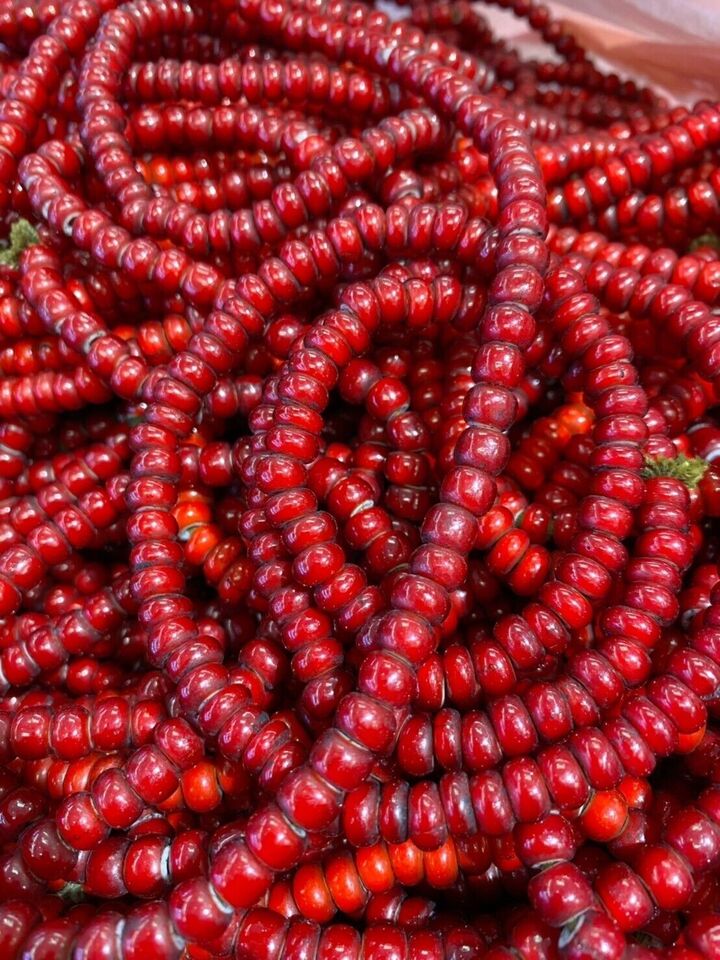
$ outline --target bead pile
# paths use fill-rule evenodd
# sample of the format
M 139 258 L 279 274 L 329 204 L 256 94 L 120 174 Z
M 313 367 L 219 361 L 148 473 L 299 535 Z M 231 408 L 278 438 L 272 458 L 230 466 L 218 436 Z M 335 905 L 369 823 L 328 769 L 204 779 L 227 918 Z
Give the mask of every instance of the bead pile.
M 1 960 L 713 960 L 720 956 L 720 463 L 720 172 L 720 104 L 672 109 L 655 93 L 596 69 L 575 39 L 533 0 L 500 0 L 553 48 L 547 62 L 523 60 L 465 0 L 415 0 L 393 21 L 380 8 L 336 0 L 0 0 L 0 945 Z

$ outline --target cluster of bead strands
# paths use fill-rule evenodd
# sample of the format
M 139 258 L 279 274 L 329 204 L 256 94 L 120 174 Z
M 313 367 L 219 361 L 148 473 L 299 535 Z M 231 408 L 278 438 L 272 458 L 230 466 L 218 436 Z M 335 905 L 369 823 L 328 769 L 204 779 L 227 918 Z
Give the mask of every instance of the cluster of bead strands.
M 466 0 L 413 0 L 394 12 L 343 0 L 0 0 L 0 959 L 5 960 L 717 960 L 720 955 L 720 569 L 720 102 L 673 109 L 650 90 L 596 69 L 579 43 L 534 0 L 492 0 L 526 21 L 548 47 L 548 60 L 524 60 Z

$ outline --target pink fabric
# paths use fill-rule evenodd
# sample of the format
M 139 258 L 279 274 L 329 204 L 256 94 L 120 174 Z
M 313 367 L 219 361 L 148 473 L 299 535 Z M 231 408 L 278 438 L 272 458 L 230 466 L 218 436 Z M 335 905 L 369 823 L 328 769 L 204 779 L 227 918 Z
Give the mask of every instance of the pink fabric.
M 593 60 L 598 66 L 651 85 L 673 102 L 691 103 L 702 98 L 720 100 L 720 0 L 567 0 L 563 3 L 545 0 L 548 6 L 575 34 L 593 55 Z M 550 52 L 529 29 L 526 23 L 490 4 L 480 3 L 478 8 L 500 36 L 510 39 L 523 52 L 545 59 L 551 59 Z M 391 3 L 380 0 L 380 5 L 395 15 L 406 15 Z
M 617 69 L 652 82 L 677 101 L 690 102 L 701 98 L 720 99 L 720 0 L 576 0 L 568 3 L 548 3 L 549 7 L 571 28 L 579 40 L 590 50 Z

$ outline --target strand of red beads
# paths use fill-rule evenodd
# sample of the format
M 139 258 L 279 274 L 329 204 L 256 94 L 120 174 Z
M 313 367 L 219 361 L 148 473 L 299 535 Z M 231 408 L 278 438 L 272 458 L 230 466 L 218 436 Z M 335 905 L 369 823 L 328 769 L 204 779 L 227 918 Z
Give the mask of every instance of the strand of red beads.
M 395 20 L 374 5 L 343 0 L 0 0 L 0 44 L 0 697 L 0 957 L 23 960 L 716 960 L 720 946 L 720 575 L 717 545 L 720 352 L 718 222 L 720 104 L 671 107 L 651 90 L 599 70 L 571 33 L 533 0 L 494 0 L 534 29 L 556 59 L 528 60 L 493 32 L 487 12 L 466 3 L 411 1 Z

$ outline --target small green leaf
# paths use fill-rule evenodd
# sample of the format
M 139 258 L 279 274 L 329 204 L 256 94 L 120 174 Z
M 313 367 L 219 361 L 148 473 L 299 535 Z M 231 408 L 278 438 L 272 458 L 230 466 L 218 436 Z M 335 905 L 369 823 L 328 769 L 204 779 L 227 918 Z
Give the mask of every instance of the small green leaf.
M 60 898 L 71 904 L 82 903 L 85 898 L 83 885 L 76 882 L 67 882 L 57 893 Z
M 690 252 L 694 252 L 696 250 L 704 247 L 708 247 L 720 250 L 720 235 L 710 232 L 697 237 L 691 241 L 688 248 Z
M 39 243 L 40 239 L 36 230 L 26 219 L 19 219 L 12 224 L 10 231 L 9 243 L 0 251 L 0 265 L 16 267 L 19 262 L 20 255 L 29 246 Z
M 673 477 L 682 481 L 691 489 L 695 489 L 707 470 L 708 466 L 707 462 L 699 458 L 688 458 L 681 454 L 673 458 L 660 457 L 656 458 L 645 458 L 645 464 L 641 473 L 645 478 L 660 477 Z

